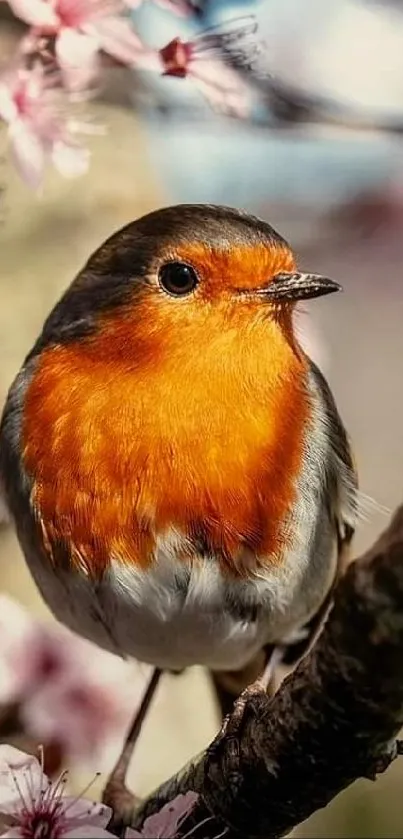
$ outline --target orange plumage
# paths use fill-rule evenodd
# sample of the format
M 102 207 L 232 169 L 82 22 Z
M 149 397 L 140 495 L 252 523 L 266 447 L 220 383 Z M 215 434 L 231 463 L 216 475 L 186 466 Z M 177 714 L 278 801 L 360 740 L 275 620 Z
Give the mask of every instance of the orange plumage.
M 28 474 L 34 476 L 34 504 L 48 547 L 62 542 L 71 546 L 71 562 L 80 564 L 84 556 L 88 572 L 97 577 L 107 568 L 112 555 L 145 568 L 151 563 L 156 535 L 172 528 L 202 540 L 220 558 L 224 570 L 234 576 L 248 576 L 261 562 L 281 562 L 285 536 L 280 526 L 295 499 L 295 479 L 301 464 L 304 428 L 311 409 L 302 374 L 308 362 L 293 340 L 291 307 L 265 306 L 252 296 L 234 297 L 234 291 L 258 289 L 277 273 L 295 270 L 294 258 L 288 248 L 256 244 L 229 250 L 191 242 L 167 250 L 166 257 L 193 265 L 201 278 L 200 294 L 175 306 L 156 291 L 121 312 L 106 312 L 95 335 L 88 339 L 47 348 L 42 354 L 26 395 L 23 429 L 24 460 Z M 239 551 L 244 545 L 251 549 L 246 554 Z

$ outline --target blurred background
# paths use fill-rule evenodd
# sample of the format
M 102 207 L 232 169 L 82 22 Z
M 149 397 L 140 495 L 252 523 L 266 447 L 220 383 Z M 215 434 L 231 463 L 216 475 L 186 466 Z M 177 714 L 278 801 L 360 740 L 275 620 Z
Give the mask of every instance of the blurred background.
M 345 294 L 312 303 L 298 318 L 304 340 L 327 374 L 354 444 L 363 492 L 375 500 L 357 533 L 356 552 L 364 550 L 386 523 L 388 511 L 402 501 L 403 480 L 402 381 L 403 332 L 403 6 L 398 2 L 338 0 L 334 5 L 320 0 L 256 0 L 236 2 L 198 0 L 196 14 L 183 20 L 148 2 L 133 15 L 140 35 L 153 46 L 163 46 L 176 35 L 193 38 L 211 26 L 221 26 L 234 17 L 255 14 L 265 46 L 251 83 L 254 106 L 248 121 L 215 116 L 190 81 L 154 77 L 145 72 L 110 68 L 106 85 L 90 109 L 107 133 L 91 139 L 92 162 L 88 175 L 69 182 L 56 173 L 48 174 L 41 195 L 35 195 L 20 181 L 7 156 L 5 130 L 0 135 L 3 151 L 0 161 L 0 350 L 0 403 L 51 307 L 92 250 L 115 229 L 155 207 L 182 202 L 222 203 L 242 207 L 265 218 L 291 242 L 303 267 L 341 281 Z M 138 794 L 149 791 L 210 741 L 218 725 L 214 700 L 205 674 L 196 668 L 177 678 L 166 677 L 145 727 L 131 773 Z M 403 835 L 403 764 L 399 761 L 376 783 L 361 781 L 295 831 L 300 837 L 398 837 Z M 0 588 L 47 621 L 52 620 L 31 582 L 12 531 L 4 524 L 0 530 Z M 21 34 L 21 26 L 0 2 L 0 57 L 5 64 Z M 126 694 L 136 696 L 147 671 L 144 667 L 130 664 L 130 679 L 124 674 Z M 78 789 L 88 770 L 79 764 L 73 767 L 73 786 Z M 101 769 L 106 772 L 121 742 L 117 737 Z

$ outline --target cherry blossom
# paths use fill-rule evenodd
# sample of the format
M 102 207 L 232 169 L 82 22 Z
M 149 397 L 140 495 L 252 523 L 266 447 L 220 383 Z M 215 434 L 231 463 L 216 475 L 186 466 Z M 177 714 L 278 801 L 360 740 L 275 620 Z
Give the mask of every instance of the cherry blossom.
M 95 79 L 99 71 L 99 52 L 103 51 L 119 62 L 130 66 L 137 64 L 143 53 L 153 53 L 145 47 L 133 28 L 129 19 L 120 16 L 120 12 L 126 8 L 137 8 L 141 3 L 130 0 L 126 3 L 119 0 L 9 0 L 9 4 L 16 15 L 33 27 L 38 41 L 44 37 L 53 38 L 56 59 L 66 87 L 73 91 L 84 89 Z
M 215 110 L 243 118 L 249 115 L 252 103 L 251 90 L 236 71 L 226 61 L 225 47 L 235 51 L 240 64 L 252 61 L 259 48 L 259 44 L 250 40 L 258 28 L 253 18 L 245 18 L 234 22 L 221 30 L 217 27 L 200 35 L 192 41 L 183 41 L 179 36 L 159 51 L 164 75 L 180 78 L 191 78 Z
M 137 699 L 140 703 L 147 673 L 146 668 L 141 672 L 114 655 L 103 651 L 56 624 L 44 624 L 34 618 L 17 603 L 5 595 L 0 595 L 0 703 L 3 707 L 16 703 L 19 708 L 19 717 L 25 732 L 37 741 L 57 747 L 66 762 L 94 765 L 98 768 L 114 759 L 120 747 Z
M 129 828 L 126 830 L 125 839 L 172 839 L 177 836 L 179 829 L 196 804 L 199 797 L 197 793 L 190 791 L 185 794 L 180 794 L 171 801 L 164 805 L 160 811 L 146 819 L 141 831 L 139 831 Z
M 68 643 L 66 634 L 60 637 L 52 634 L 41 623 L 34 620 L 30 614 L 11 598 L 6 595 L 0 595 L 0 635 L 2 640 L 0 655 L 0 703 L 4 705 L 20 701 L 25 696 L 34 695 L 37 688 L 57 678 L 64 672 L 70 672 L 75 665 L 74 651 Z
M 119 658 L 94 647 L 75 637 L 73 646 L 78 658 L 74 669 L 66 670 L 54 679 L 49 679 L 43 687 L 39 687 L 32 696 L 27 696 L 21 714 L 26 730 L 34 735 L 37 741 L 47 743 L 59 743 L 65 760 L 70 764 L 88 765 L 99 768 L 108 765 L 120 749 L 137 700 L 140 704 L 144 682 L 135 671 Z
M 137 67 L 157 71 L 161 69 L 157 51 L 147 46 L 136 33 L 128 20 L 119 16 L 108 16 L 86 25 L 86 31 L 97 45 L 97 49 L 102 51 L 119 63 L 131 67 Z
M 74 839 L 80 837 L 93 837 L 97 839 L 114 836 L 105 829 L 111 817 L 111 809 L 82 797 L 72 798 L 63 794 L 67 781 L 67 772 L 63 773 L 54 784 L 43 773 L 43 767 L 36 758 L 7 745 L 0 745 L 0 814 L 2 822 L 7 828 L 0 836 L 16 839 L 34 839 L 38 837 L 57 839 Z
M 8 124 L 8 137 L 12 156 L 18 170 L 26 182 L 33 188 L 38 188 L 42 181 L 46 165 L 50 161 L 64 177 L 77 177 L 87 170 L 89 162 L 89 152 L 77 142 L 72 122 L 68 118 L 53 78 L 48 77 L 40 64 L 36 64 L 30 71 L 19 66 L 0 76 L 0 118 Z
M 18 170 L 29 185 L 36 189 L 41 185 L 47 164 L 52 163 L 64 177 L 75 177 L 87 172 L 90 152 L 77 141 L 77 134 L 88 132 L 88 127 L 68 117 L 74 99 L 91 96 L 101 68 L 101 56 L 106 55 L 115 63 L 156 72 L 163 75 L 192 80 L 215 111 L 243 118 L 250 115 L 253 105 L 252 90 L 232 64 L 245 69 L 250 67 L 261 47 L 255 39 L 257 24 L 253 17 L 240 18 L 209 30 L 189 42 L 177 37 L 160 49 L 147 46 L 135 30 L 129 12 L 137 9 L 147 0 L 8 0 L 13 12 L 31 27 L 20 42 L 16 65 L 0 77 L 0 118 L 7 123 L 11 154 Z M 159 6 L 185 16 L 198 9 L 193 0 L 152 0 Z

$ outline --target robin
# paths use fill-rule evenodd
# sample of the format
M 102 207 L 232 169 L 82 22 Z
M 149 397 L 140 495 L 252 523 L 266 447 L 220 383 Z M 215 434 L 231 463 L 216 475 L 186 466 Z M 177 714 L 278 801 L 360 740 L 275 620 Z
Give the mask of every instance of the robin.
M 94 253 L 52 311 L 9 391 L 0 429 L 0 478 L 19 541 L 37 586 L 58 620 L 104 648 L 175 672 L 196 663 L 228 675 L 254 672 L 252 664 L 263 651 L 305 646 L 318 625 L 353 532 L 357 514 L 357 481 L 348 439 L 332 395 L 323 375 L 300 347 L 292 326 L 296 303 L 338 291 L 341 286 L 326 277 L 299 272 L 290 246 L 268 223 L 243 212 L 220 206 L 183 205 L 155 211 L 117 231 Z

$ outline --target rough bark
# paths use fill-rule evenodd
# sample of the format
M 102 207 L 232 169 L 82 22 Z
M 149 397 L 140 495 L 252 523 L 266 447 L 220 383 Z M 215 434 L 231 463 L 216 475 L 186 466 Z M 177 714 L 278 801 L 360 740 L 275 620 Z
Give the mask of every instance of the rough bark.
M 284 683 L 274 698 L 270 699 L 261 691 L 245 691 L 232 717 L 211 746 L 174 777 L 165 783 L 140 805 L 133 817 L 132 826 L 140 827 L 145 818 L 179 793 L 194 790 L 201 794 L 200 803 L 184 827 L 182 835 L 197 822 L 209 819 L 192 836 L 215 837 L 226 828 L 228 839 L 259 837 L 267 839 L 284 836 L 316 810 L 323 807 L 341 791 L 360 777 L 374 778 L 387 767 L 400 751 L 396 738 L 403 723 L 403 510 L 402 506 L 395 514 L 388 528 L 369 551 L 352 565 L 336 590 L 334 605 L 324 630 L 310 655 Z

